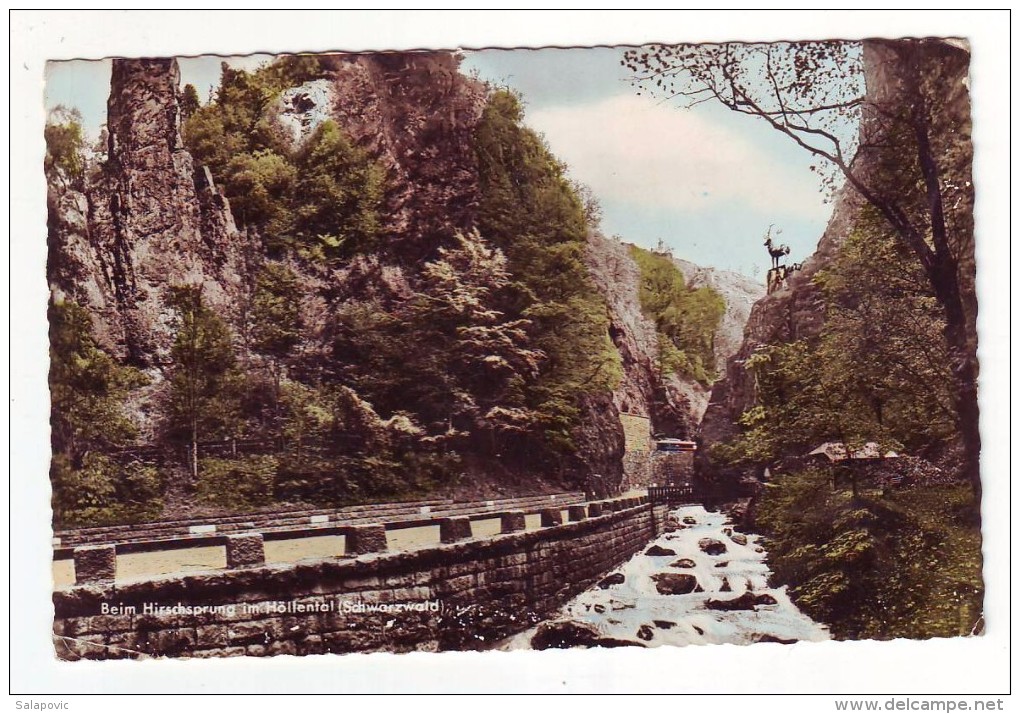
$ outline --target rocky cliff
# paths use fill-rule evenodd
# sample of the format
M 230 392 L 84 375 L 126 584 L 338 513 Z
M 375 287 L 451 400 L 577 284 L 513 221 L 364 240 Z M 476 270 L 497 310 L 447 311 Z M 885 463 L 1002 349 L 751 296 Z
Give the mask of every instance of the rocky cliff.
M 749 319 L 752 307 L 765 293 L 765 287 L 762 280 L 750 278 L 735 272 L 703 267 L 682 259 L 674 259 L 676 264 L 683 274 L 689 288 L 709 287 L 723 297 L 726 309 L 714 338 L 715 366 L 717 373 L 721 375 L 725 372 L 727 362 L 741 347 L 745 327 Z M 704 412 L 703 407 L 699 415 L 699 421 Z
M 125 362 L 144 367 L 160 366 L 168 360 L 172 334 L 167 298 L 170 285 L 199 285 L 208 304 L 229 313 L 241 302 L 247 280 L 250 240 L 236 229 L 230 208 L 205 167 L 196 167 L 180 138 L 179 71 L 176 60 L 114 61 L 108 112 L 108 159 L 81 190 L 51 180 L 49 188 L 50 255 L 47 274 L 55 296 L 67 296 L 87 308 L 93 317 L 95 336 L 100 345 Z
M 863 201 L 856 192 L 843 189 L 836 198 L 832 215 L 814 253 L 805 261 L 801 270 L 793 273 L 785 287 L 756 301 L 750 309 L 739 347 L 726 362 L 722 379 L 715 384 L 701 426 L 701 438 L 704 445 L 727 440 L 738 434 L 737 420 L 745 410 L 753 406 L 755 397 L 753 375 L 744 368 L 745 361 L 761 346 L 772 343 L 787 342 L 818 335 L 824 323 L 824 307 L 818 287 L 812 282 L 812 278 L 837 255 L 841 244 L 850 233 Z M 704 448 L 699 454 L 699 463 L 704 463 Z
M 336 55 L 328 58 L 329 76 L 283 91 L 272 112 L 297 146 L 324 120 L 332 119 L 384 170 L 386 191 L 381 212 L 384 233 L 413 259 L 428 255 L 440 240 L 457 228 L 466 230 L 474 225 L 479 197 L 479 179 L 472 138 L 487 98 L 486 86 L 459 73 L 456 58 L 448 53 L 398 53 L 367 55 Z
M 622 358 L 623 378 L 613 400 L 619 412 L 647 416 L 651 419 L 653 431 L 683 438 L 694 438 L 709 401 L 709 389 L 696 381 L 673 374 L 662 376 L 657 368 L 658 337 L 654 324 L 642 311 L 639 295 L 640 271 L 627 246 L 618 240 L 595 233 L 589 237 L 587 260 L 592 277 L 607 300 L 611 323 L 611 336 Z M 675 260 L 690 288 L 709 286 L 725 299 L 726 310 L 714 342 L 718 370 L 721 374 L 727 359 L 739 348 L 744 326 L 754 300 L 764 292 L 764 288 L 751 279 L 732 272 L 702 268 L 687 261 Z

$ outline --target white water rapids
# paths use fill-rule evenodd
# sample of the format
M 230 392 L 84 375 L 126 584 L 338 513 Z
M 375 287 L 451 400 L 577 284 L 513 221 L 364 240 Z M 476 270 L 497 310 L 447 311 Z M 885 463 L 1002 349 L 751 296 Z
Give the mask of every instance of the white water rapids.
M 661 534 L 603 580 L 564 606 L 558 615 L 536 627 L 504 641 L 499 649 L 524 649 L 533 647 L 638 644 L 643 646 L 733 643 L 817 641 L 829 639 L 829 631 L 800 612 L 791 602 L 784 588 L 768 587 L 769 570 L 757 536 L 740 534 L 728 526 L 726 514 L 707 511 L 701 506 L 685 506 L 670 512 L 679 529 Z M 557 640 L 556 628 L 566 628 L 574 634 L 556 644 L 540 644 L 541 638 Z M 656 546 L 673 554 L 647 555 Z

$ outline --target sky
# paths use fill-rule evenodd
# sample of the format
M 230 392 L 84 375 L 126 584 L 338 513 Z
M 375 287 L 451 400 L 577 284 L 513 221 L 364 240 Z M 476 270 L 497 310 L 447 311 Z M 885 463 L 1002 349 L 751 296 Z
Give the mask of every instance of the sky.
M 771 225 L 778 242 L 791 246 L 790 262 L 801 261 L 813 252 L 831 212 L 818 176 L 810 170 L 811 156 L 759 119 L 739 115 L 711 102 L 690 109 L 645 94 L 639 95 L 620 63 L 622 48 L 574 49 L 488 50 L 467 53 L 461 69 L 497 86 L 508 86 L 523 94 L 527 124 L 544 136 L 553 153 L 568 166 L 570 177 L 590 187 L 603 208 L 602 231 L 626 241 L 653 248 L 662 240 L 679 257 L 701 265 L 736 271 L 762 280 L 771 262 L 762 240 Z M 61 104 L 79 109 L 89 136 L 96 137 L 104 121 L 109 90 L 110 60 L 49 63 L 47 68 L 46 109 Z M 264 54 L 238 58 L 211 56 L 179 59 L 183 84 L 194 84 L 204 102 L 218 83 L 221 62 L 251 70 L 270 57 Z

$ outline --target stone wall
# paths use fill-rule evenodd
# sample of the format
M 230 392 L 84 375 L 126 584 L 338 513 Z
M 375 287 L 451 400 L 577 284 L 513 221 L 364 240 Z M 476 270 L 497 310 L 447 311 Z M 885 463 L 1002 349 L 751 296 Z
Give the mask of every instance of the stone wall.
M 652 485 L 682 485 L 689 484 L 693 478 L 694 470 L 694 453 L 690 452 L 636 451 L 624 453 L 624 482 L 621 489 L 625 492 L 636 489 L 645 489 Z
M 68 660 L 162 656 L 193 657 L 294 655 L 381 651 L 424 651 L 486 649 L 497 641 L 534 624 L 637 551 L 660 531 L 666 507 L 649 505 L 644 499 L 629 498 L 589 505 L 586 519 L 546 528 L 448 544 L 410 552 L 372 554 L 282 565 L 254 565 L 133 582 L 103 581 L 74 586 L 54 592 L 54 640 L 57 657 Z
M 651 432 L 651 423 L 649 417 L 637 415 L 620 413 L 620 420 L 623 426 L 626 452 L 647 452 L 652 449 Z

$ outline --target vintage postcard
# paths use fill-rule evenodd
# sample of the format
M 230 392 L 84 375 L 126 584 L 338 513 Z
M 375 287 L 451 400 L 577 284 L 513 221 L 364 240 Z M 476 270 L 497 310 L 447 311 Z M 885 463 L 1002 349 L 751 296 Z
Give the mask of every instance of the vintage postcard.
M 45 66 L 45 174 L 51 447 L 53 654 L 61 662 L 467 652 L 483 658 L 554 649 L 710 649 L 714 645 L 825 647 L 832 642 L 979 637 L 986 626 L 975 238 L 970 41 L 962 36 L 813 39 L 560 47 L 309 52 L 52 60 Z

